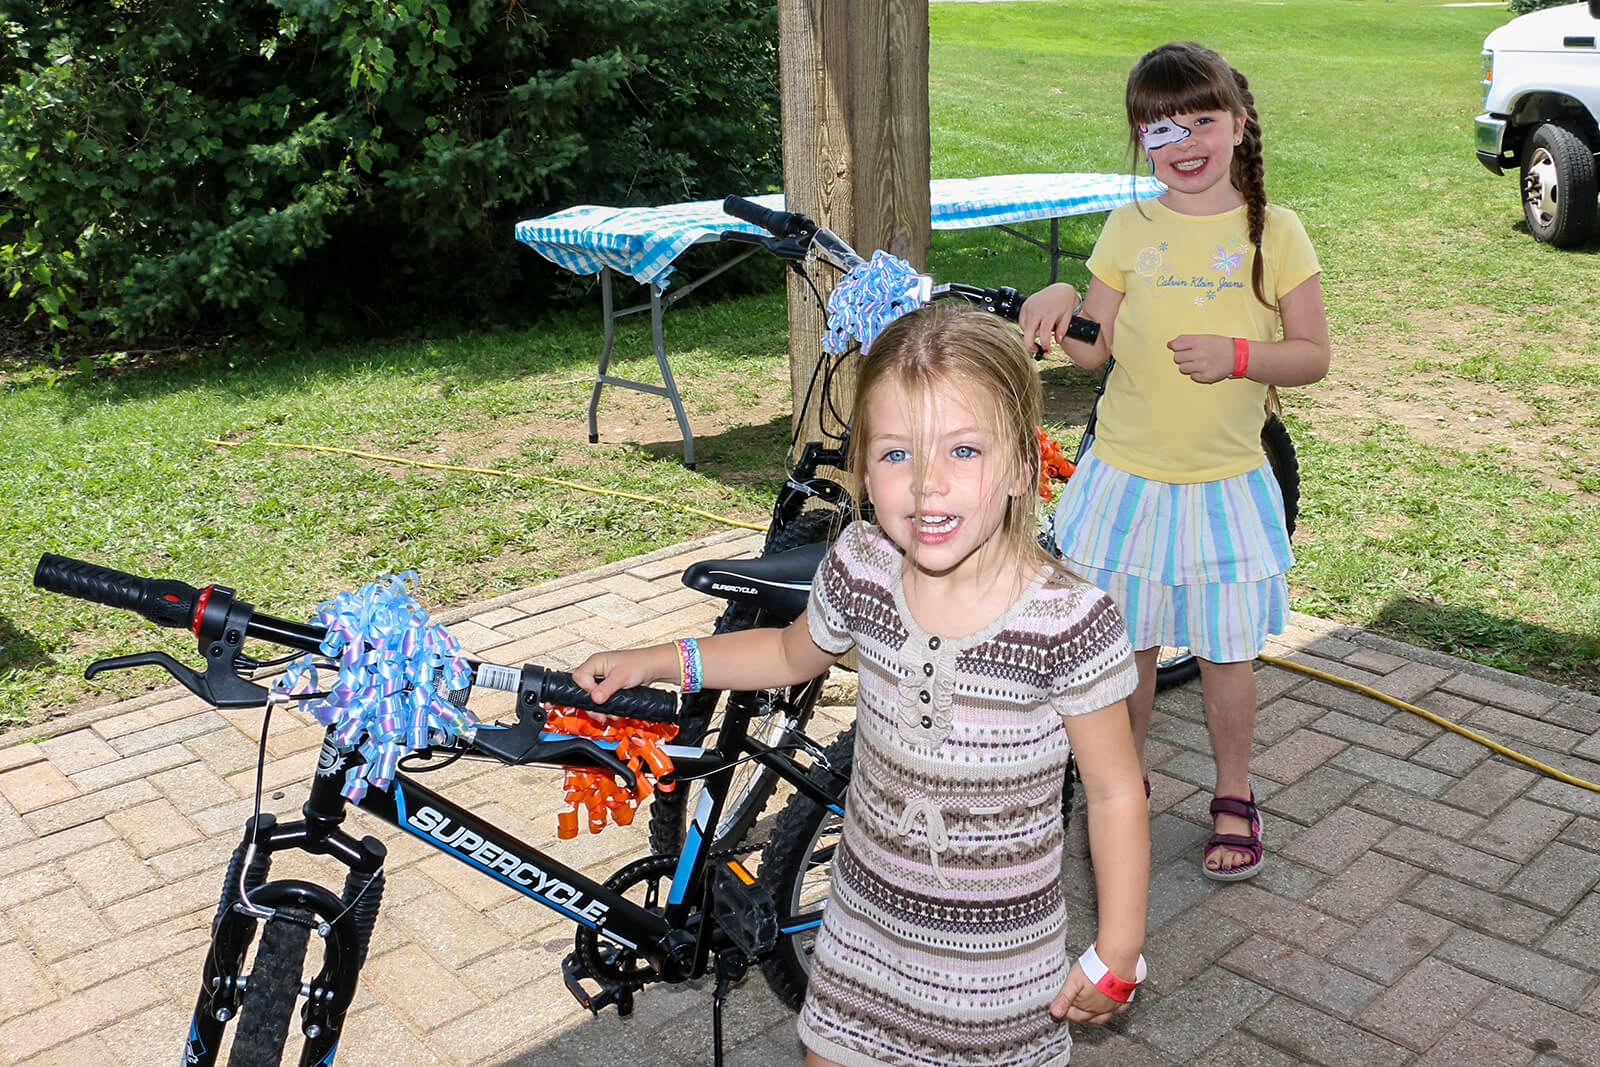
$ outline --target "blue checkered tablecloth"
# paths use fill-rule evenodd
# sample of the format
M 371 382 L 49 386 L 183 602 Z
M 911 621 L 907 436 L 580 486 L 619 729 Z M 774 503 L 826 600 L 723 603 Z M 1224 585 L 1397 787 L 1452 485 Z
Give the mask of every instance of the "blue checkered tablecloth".
M 692 244 L 715 240 L 726 230 L 765 231 L 724 214 L 719 200 L 654 207 L 608 207 L 581 205 L 544 217 L 520 222 L 515 226 L 515 237 L 561 267 L 579 274 L 595 274 L 608 267 L 644 283 L 666 288 L 676 258 Z M 1107 211 L 1122 204 L 1159 195 L 1164 188 L 1156 179 L 1125 174 L 1058 173 L 1005 175 L 960 179 L 939 179 L 931 182 L 931 224 L 934 229 L 968 229 Z M 785 202 L 782 193 L 750 198 L 765 207 L 782 210 Z

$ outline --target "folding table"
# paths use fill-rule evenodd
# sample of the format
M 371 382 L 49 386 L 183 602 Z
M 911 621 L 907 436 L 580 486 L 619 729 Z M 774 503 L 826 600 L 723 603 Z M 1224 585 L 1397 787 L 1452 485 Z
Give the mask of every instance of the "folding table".
M 612 385 L 667 397 L 673 408 L 683 437 L 686 465 L 695 466 L 693 435 L 668 362 L 662 321 L 666 309 L 704 283 L 760 249 L 742 244 L 732 259 L 667 293 L 676 258 L 691 245 L 718 241 L 724 231 L 765 232 L 723 213 L 720 200 L 653 207 L 610 207 L 582 205 L 516 224 L 515 237 L 558 265 L 577 274 L 600 274 L 605 333 L 588 409 L 589 441 L 598 441 L 597 410 L 602 387 Z M 930 181 L 932 228 L 944 230 L 996 227 L 1048 252 L 1053 282 L 1062 256 L 1086 257 L 1059 248 L 1060 218 L 1108 211 L 1122 204 L 1159 195 L 1165 188 L 1153 178 L 1125 174 L 1059 173 L 1005 175 Z M 619 318 L 649 310 L 653 347 L 664 384 L 644 383 L 607 374 Z M 649 302 L 619 309 L 615 308 L 612 277 L 620 272 L 649 288 Z M 1012 228 L 1011 223 L 1049 219 L 1050 241 L 1042 241 Z M 750 198 L 767 208 L 784 209 L 782 193 Z

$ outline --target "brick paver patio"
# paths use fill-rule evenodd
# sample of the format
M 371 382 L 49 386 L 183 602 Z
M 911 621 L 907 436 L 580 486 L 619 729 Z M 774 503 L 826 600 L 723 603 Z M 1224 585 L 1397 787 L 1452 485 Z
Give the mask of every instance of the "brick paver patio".
M 1266 816 L 1267 866 L 1253 882 L 1222 886 L 1198 872 L 1212 770 L 1197 686 L 1162 694 L 1151 736 L 1153 869 L 1149 937 L 1150 980 L 1135 1010 L 1108 1029 L 1081 1031 L 1074 1064 L 1328 1064 L 1507 1065 L 1600 1064 L 1600 795 L 1542 775 L 1400 709 L 1295 672 L 1262 665 L 1255 789 Z M 251 805 L 258 712 L 216 712 L 172 690 L 56 723 L 48 740 L 0 739 L 0 1058 L 9 1063 L 89 1065 L 171 1063 L 187 1026 L 223 867 Z M 389 889 L 341 1051 L 350 1064 L 682 1065 L 710 1063 L 710 984 L 646 989 L 632 1018 L 590 1017 L 565 992 L 558 969 L 572 930 L 506 889 L 354 811 L 354 830 L 378 834 L 390 848 Z M 1600 781 L 1600 700 L 1298 616 L 1272 652 L 1410 701 L 1588 781 Z M 708 630 L 718 605 L 679 587 L 677 574 L 690 559 L 749 553 L 753 537 L 728 534 L 658 552 L 440 616 L 475 656 L 569 666 L 592 650 Z M 558 844 L 559 773 L 459 764 L 431 779 L 522 837 L 599 876 L 645 851 L 643 822 Z M 732 993 L 725 1022 L 731 1064 L 798 1063 L 791 1018 L 754 974 Z M 322 731 L 306 718 L 277 712 L 269 739 L 265 807 L 292 818 L 302 800 Z M 1094 924 L 1080 812 L 1073 825 L 1066 870 L 1075 944 Z M 284 860 L 273 874 L 309 876 L 318 868 Z

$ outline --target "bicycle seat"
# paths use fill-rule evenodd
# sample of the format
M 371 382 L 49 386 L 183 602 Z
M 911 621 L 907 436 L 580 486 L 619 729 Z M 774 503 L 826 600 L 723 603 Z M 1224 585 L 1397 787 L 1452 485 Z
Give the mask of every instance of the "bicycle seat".
M 755 559 L 707 560 L 694 563 L 683 572 L 682 581 L 688 587 L 731 602 L 747 605 L 767 614 L 771 621 L 784 624 L 797 618 L 806 606 L 815 572 L 829 546 L 823 542 Z

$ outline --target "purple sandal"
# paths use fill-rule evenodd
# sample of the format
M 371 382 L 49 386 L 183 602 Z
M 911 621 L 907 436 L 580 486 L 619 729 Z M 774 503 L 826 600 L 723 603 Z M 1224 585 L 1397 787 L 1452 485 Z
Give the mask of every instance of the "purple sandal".
M 1214 822 L 1219 815 L 1230 815 L 1248 819 L 1251 827 L 1250 835 L 1213 833 L 1204 846 L 1201 870 L 1207 878 L 1220 881 L 1239 881 L 1252 877 L 1260 870 L 1263 861 L 1262 822 L 1252 791 L 1250 798 L 1224 795 L 1215 797 L 1210 806 L 1210 813 Z M 1222 869 L 1211 869 L 1206 862 L 1211 853 L 1220 848 L 1248 852 L 1252 858 L 1248 864 Z

